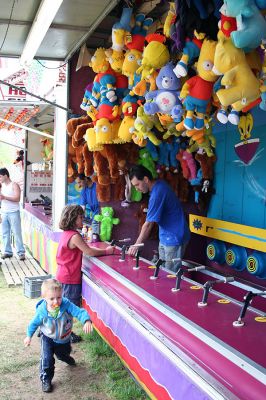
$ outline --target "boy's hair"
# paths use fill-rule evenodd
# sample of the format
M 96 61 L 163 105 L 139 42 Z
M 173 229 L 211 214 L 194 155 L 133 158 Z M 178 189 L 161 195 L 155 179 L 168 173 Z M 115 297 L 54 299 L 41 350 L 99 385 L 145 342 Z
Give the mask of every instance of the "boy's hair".
M 151 173 L 148 169 L 141 165 L 133 165 L 129 172 L 129 177 L 131 181 L 135 176 L 138 180 L 143 180 L 145 176 L 148 177 L 149 180 L 153 180 L 152 174 Z
M 10 178 L 9 172 L 6 168 L 0 168 L 0 175 L 4 176 L 7 175 L 9 179 L 9 176 Z
M 59 224 L 59 228 L 65 231 L 68 230 L 76 229 L 76 221 L 78 216 L 80 215 L 84 216 L 84 212 L 83 208 L 79 205 L 68 205 L 66 206 L 65 206 L 62 212 Z
M 45 297 L 46 293 L 50 290 L 51 291 L 62 290 L 62 286 L 60 282 L 55 279 L 47 279 L 43 281 L 41 288 L 41 293 L 42 297 Z
M 85 180 L 86 178 L 85 174 L 83 173 L 79 173 L 77 177 L 81 180 Z

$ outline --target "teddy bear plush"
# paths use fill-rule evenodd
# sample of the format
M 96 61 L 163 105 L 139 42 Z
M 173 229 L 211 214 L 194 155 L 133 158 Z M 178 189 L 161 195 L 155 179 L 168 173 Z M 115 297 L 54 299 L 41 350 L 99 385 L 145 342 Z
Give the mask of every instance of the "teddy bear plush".
M 84 140 L 79 137 L 76 141 L 74 135 L 78 126 L 90 122 L 90 118 L 87 116 L 81 116 L 83 117 L 69 119 L 66 126 L 68 137 L 68 178 L 74 177 L 78 173 L 84 173 L 84 167 L 83 148 Z M 76 165 L 79 167 L 76 169 Z
M 220 84 L 226 87 L 217 90 L 216 94 L 221 104 L 225 107 L 231 105 L 235 111 L 241 111 L 256 100 L 260 100 L 260 82 L 256 77 L 250 68 L 245 56 L 245 54 L 243 50 L 236 48 L 232 42 L 231 38 L 226 38 L 221 31 L 218 35 L 218 42 L 215 53 L 214 62 L 214 70 L 216 74 L 223 75 Z
M 209 156 L 205 153 L 200 151 L 196 153 L 195 158 L 199 163 L 200 164 L 200 168 L 202 172 L 202 178 L 205 180 L 213 180 L 214 170 L 214 165 L 216 161 L 216 156 L 214 155 L 210 157 L 207 157 Z
M 179 94 L 179 90 L 181 86 L 179 77 L 178 79 L 173 71 L 173 63 L 169 63 L 162 67 L 156 79 L 156 83 L 158 90 L 153 91 L 149 91 L 145 96 L 146 102 L 144 105 L 144 110 L 146 114 L 151 115 L 157 113 L 166 114 L 170 115 L 175 122 L 179 122 L 181 118 L 183 112 L 181 103 L 178 96 Z
M 118 225 L 120 221 L 118 218 L 114 218 L 113 215 L 114 215 L 114 211 L 112 207 L 101 207 L 101 214 L 98 214 L 94 216 L 95 221 L 100 222 L 100 237 L 101 241 L 110 241 L 112 232 L 113 225 Z

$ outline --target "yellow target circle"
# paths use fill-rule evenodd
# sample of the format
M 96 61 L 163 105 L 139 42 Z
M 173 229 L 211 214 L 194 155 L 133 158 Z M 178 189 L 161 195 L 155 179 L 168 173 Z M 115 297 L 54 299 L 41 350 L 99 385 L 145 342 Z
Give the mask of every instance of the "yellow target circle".
M 190 285 L 190 289 L 195 290 L 201 289 L 201 286 L 195 285 L 191 286 Z
M 266 316 L 262 317 L 264 316 L 259 316 L 261 317 L 255 317 L 255 321 L 258 322 L 260 322 L 265 323 L 266 321 Z
M 176 278 L 176 275 L 170 274 L 166 276 L 168 277 L 166 278 L 174 279 L 172 278 Z
M 249 272 L 254 274 L 254 272 L 255 274 L 258 268 L 258 262 L 256 258 L 252 256 L 250 256 L 249 258 L 248 256 L 247 263 L 247 268 Z
M 153 265 L 151 265 L 147 267 L 150 269 L 155 269 L 157 267 Z
M 219 299 L 217 302 L 221 304 L 229 304 L 230 302 L 230 300 L 226 299 Z

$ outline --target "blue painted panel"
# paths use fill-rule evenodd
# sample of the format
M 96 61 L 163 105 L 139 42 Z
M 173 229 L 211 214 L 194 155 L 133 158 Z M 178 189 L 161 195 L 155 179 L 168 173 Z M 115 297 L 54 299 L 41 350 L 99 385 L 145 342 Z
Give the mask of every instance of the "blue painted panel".
M 209 217 L 261 228 L 266 228 L 266 125 L 266 113 L 257 108 L 252 111 L 254 122 L 254 126 L 251 134 L 251 138 L 260 138 L 260 144 L 256 152 L 257 157 L 248 166 L 240 161 L 234 149 L 234 145 L 240 142 L 240 136 L 237 128 L 229 124 L 223 126 L 219 123 L 214 127 L 214 131 L 217 141 L 216 153 L 217 155 L 217 161 L 215 169 L 215 177 L 214 186 L 217 192 L 212 198 L 208 214 Z

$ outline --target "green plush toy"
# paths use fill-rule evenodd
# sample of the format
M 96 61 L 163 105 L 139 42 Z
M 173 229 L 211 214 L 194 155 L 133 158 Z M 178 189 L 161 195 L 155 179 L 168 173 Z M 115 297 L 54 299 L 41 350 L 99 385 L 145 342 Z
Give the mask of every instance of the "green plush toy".
M 100 229 L 100 237 L 101 241 L 110 241 L 111 237 L 112 229 L 113 225 L 116 225 L 120 223 L 120 222 L 119 218 L 113 218 L 114 211 L 112 207 L 101 207 L 101 214 L 99 214 L 95 215 L 94 219 L 99 222 L 101 222 Z
M 150 154 L 146 148 L 142 148 L 139 152 L 139 158 L 137 164 L 139 164 L 143 166 L 148 169 L 151 173 L 153 178 L 157 178 L 157 174 L 154 161 L 153 160 Z

